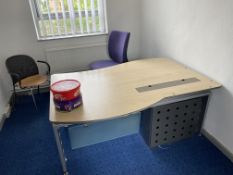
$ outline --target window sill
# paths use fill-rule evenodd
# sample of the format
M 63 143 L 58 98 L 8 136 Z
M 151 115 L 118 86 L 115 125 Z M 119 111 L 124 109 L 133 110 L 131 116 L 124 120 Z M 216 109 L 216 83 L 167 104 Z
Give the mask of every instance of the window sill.
M 104 35 L 108 35 L 108 32 L 104 32 L 106 33 L 96 33 L 90 34 L 86 35 L 88 34 L 79 35 L 65 36 L 57 36 L 53 37 L 55 36 L 51 37 L 41 38 L 37 37 L 38 41 L 42 41 L 57 40 L 64 39 L 77 38 L 86 37 L 90 37 Z

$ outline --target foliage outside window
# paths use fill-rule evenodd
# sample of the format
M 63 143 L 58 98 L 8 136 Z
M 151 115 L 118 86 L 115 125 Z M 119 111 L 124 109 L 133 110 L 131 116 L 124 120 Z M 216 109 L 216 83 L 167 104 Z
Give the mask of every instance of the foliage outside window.
M 37 34 L 38 39 L 41 40 L 51 39 L 64 38 L 78 36 L 96 35 L 101 34 L 107 33 L 107 24 L 106 17 L 105 0 L 29 0 L 34 22 Z

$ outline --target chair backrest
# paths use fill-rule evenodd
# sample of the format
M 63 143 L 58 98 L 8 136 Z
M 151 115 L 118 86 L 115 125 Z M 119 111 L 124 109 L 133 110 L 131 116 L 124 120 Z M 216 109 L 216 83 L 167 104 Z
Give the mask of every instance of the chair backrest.
M 129 43 L 130 34 L 129 32 L 117 31 L 112 31 L 109 36 L 108 47 L 108 51 L 110 58 L 114 61 L 119 63 L 123 63 L 128 61 L 127 56 L 128 43 Z
M 38 74 L 39 72 L 37 65 L 33 58 L 29 57 L 31 56 L 23 55 L 17 55 L 7 58 L 7 59 L 5 63 L 8 71 L 10 73 L 13 83 L 14 84 L 23 79 L 30 76 Z M 16 73 L 19 76 L 15 76 Z

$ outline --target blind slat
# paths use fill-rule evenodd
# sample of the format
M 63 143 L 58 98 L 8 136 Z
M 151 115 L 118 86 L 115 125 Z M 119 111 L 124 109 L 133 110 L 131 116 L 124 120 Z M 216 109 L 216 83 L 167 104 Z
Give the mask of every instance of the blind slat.
M 40 33 L 40 35 L 44 36 L 45 35 L 46 36 L 47 35 L 47 31 L 45 27 L 43 13 L 41 9 L 41 5 L 39 1 L 37 0 L 36 0 L 36 4 L 38 8 L 39 17 L 41 20 L 40 19 L 41 22 L 42 30 L 40 30 L 41 35 Z
M 50 31 L 53 36 L 54 34 L 54 32 L 52 22 L 50 10 L 49 4 L 48 0 L 45 0 L 46 4 L 47 12 L 48 12 L 49 22 Z
M 103 8 L 102 7 L 103 5 L 101 0 L 97 0 L 98 5 L 98 9 L 99 23 L 99 29 L 102 33 L 104 31 L 103 24 Z
M 83 22 L 82 18 L 83 18 L 81 10 L 81 7 L 80 0 L 77 0 L 78 10 L 79 17 L 80 31 L 81 35 L 83 32 Z
M 96 19 L 96 14 L 95 9 L 94 0 L 91 0 L 91 5 L 92 19 L 92 28 L 93 32 L 96 32 L 96 20 L 95 17 Z
M 57 26 L 58 34 L 61 34 L 60 23 L 60 22 L 57 10 L 57 4 L 56 0 L 53 0 L 54 9 L 56 20 L 57 24 L 56 22 Z
M 71 29 L 71 30 L 74 35 L 76 32 L 75 16 L 73 5 L 73 4 L 72 0 L 67 0 L 68 4 L 68 6 L 70 14 Z
M 65 34 L 67 34 L 67 27 L 66 14 L 64 5 L 64 1 L 63 0 L 59 0 L 61 1 L 61 5 L 63 20 L 63 24 L 65 25 L 63 25 L 65 30 Z
M 88 9 L 87 4 L 87 0 L 84 0 L 85 16 L 86 22 L 87 33 L 88 32 L 89 34 L 90 31 L 89 22 Z

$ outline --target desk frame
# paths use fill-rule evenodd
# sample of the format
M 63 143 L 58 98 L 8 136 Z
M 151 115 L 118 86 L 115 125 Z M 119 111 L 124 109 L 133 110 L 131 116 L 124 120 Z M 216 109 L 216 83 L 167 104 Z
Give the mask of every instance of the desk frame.
M 211 97 L 211 92 L 210 90 L 206 90 L 204 91 L 193 93 L 182 95 L 166 98 L 153 105 L 152 105 L 147 108 L 146 109 L 150 108 L 173 103 L 182 101 L 199 97 L 207 96 L 208 98 L 206 106 L 204 113 L 204 118 L 208 108 L 210 99 Z M 52 125 L 55 137 L 57 147 L 63 172 L 64 172 L 64 175 L 69 175 L 66 163 L 68 160 L 66 156 L 65 157 L 65 152 L 62 141 L 60 133 L 60 131 L 59 131 L 61 127 L 67 127 L 74 124 L 65 124 L 61 123 L 57 124 L 58 123 L 52 123 Z M 137 113 L 143 110 L 146 110 L 144 109 L 140 110 L 133 113 Z M 131 114 L 128 114 L 121 117 L 126 117 Z M 85 124 L 84 122 L 83 124 Z M 200 133 L 201 135 L 201 132 Z

